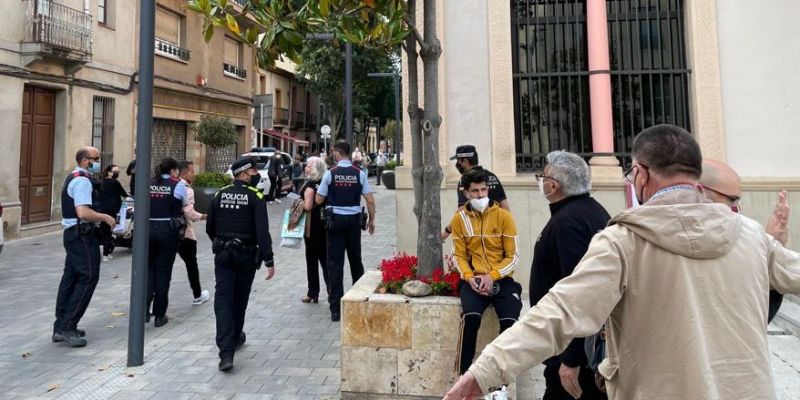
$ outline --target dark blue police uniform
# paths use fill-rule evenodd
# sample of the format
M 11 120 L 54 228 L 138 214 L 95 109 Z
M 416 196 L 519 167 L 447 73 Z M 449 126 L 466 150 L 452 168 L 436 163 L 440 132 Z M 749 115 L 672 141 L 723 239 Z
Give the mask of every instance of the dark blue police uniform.
M 235 350 L 245 342 L 243 327 L 251 288 L 255 273 L 263 261 L 267 267 L 273 267 L 274 263 L 265 196 L 260 190 L 241 180 L 236 180 L 233 184 L 223 188 L 215 195 L 208 213 L 206 231 L 213 244 L 216 283 L 214 305 L 216 320 L 216 342 L 221 360 L 220 369 L 225 370 L 232 368 L 232 361 Z M 236 161 L 232 166 L 232 171 L 243 170 L 256 166 L 255 161 L 245 158 Z M 230 360 L 230 368 L 223 368 L 223 362 Z
M 66 340 L 71 346 L 82 346 L 86 344 L 85 340 L 76 337 L 83 336 L 83 331 L 77 329 L 77 325 L 87 309 L 99 279 L 100 253 L 98 223 L 79 220 L 76 209 L 76 197 L 79 205 L 86 205 L 97 211 L 99 205 L 97 193 L 98 184 L 85 169 L 77 168 L 66 177 L 61 193 L 63 236 L 63 243 L 66 253 L 64 269 L 57 294 L 53 340 L 57 342 Z
M 346 250 L 352 278 L 354 284 L 363 275 L 364 269 L 361 258 L 361 231 L 360 220 L 362 212 L 360 204 L 361 196 L 371 191 L 365 173 L 360 169 L 352 165 L 349 160 L 342 160 L 333 168 L 325 173 L 317 193 L 321 196 L 326 197 L 326 221 L 328 244 L 328 277 L 330 285 L 330 307 L 332 320 L 338 321 L 340 317 L 340 301 L 343 296 L 343 274 L 344 256 Z
M 182 209 L 184 199 L 176 197 L 176 189 L 182 184 L 179 179 L 168 175 L 163 175 L 151 182 L 150 191 L 150 222 L 148 280 L 148 311 L 152 303 L 152 314 L 156 317 L 155 326 L 161 326 L 167 322 L 166 313 L 168 306 L 168 296 L 173 266 L 177 253 L 179 241 L 185 228 L 185 222 Z

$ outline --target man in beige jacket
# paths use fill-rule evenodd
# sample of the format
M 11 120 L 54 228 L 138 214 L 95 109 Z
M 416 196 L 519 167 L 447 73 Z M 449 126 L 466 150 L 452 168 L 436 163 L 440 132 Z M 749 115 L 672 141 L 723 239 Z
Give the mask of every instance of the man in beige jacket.
M 675 126 L 659 125 L 640 132 L 633 144 L 633 167 L 627 176 L 643 206 L 620 213 L 592 241 L 587 252 L 572 275 L 560 281 L 537 305 L 484 349 L 480 357 L 446 395 L 445 399 L 474 399 L 491 388 L 499 386 L 547 358 L 563 351 L 573 338 L 591 335 L 605 323 L 607 330 L 607 354 L 599 369 L 605 380 L 610 399 L 768 399 L 774 397 L 766 333 L 768 293 L 770 286 L 784 293 L 800 293 L 800 255 L 781 246 L 757 222 L 730 211 L 726 206 L 709 202 L 697 188 L 702 162 L 700 148 L 689 133 Z

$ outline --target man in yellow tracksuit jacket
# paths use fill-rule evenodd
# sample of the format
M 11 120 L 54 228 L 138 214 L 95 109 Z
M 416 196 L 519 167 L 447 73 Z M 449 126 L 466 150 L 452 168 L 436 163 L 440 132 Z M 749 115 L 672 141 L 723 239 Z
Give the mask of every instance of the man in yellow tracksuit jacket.
M 520 298 L 522 287 L 511 277 L 519 261 L 516 226 L 510 213 L 488 198 L 487 175 L 482 171 L 470 171 L 461 178 L 470 200 L 456 212 L 450 224 L 456 262 L 462 279 L 459 288 L 462 307 L 463 325 L 460 358 L 460 373 L 464 373 L 470 366 L 474 357 L 477 336 L 483 312 L 491 303 L 498 316 L 501 332 L 513 325 L 519 317 L 522 305 Z

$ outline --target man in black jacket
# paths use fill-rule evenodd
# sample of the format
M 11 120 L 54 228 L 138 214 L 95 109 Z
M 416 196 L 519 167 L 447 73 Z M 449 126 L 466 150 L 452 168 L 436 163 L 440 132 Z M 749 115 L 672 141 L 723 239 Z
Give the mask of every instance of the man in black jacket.
M 551 218 L 543 229 L 535 244 L 530 283 L 530 304 L 535 305 L 559 280 L 570 275 L 585 253 L 592 238 L 597 232 L 605 228 L 610 217 L 606 210 L 588 194 L 591 187 L 588 165 L 579 155 L 563 151 L 555 151 L 547 155 L 547 164 L 542 174 L 536 175 L 540 191 L 550 204 Z M 598 390 L 594 382 L 594 372 L 587 368 L 587 359 L 584 349 L 584 339 L 573 340 L 563 353 L 545 361 L 544 377 L 547 384 L 543 400 L 606 399 L 606 395 Z

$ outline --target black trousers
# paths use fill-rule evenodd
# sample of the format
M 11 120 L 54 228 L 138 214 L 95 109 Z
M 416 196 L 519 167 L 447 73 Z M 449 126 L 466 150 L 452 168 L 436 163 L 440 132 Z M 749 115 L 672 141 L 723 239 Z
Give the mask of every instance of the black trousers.
M 330 292 L 330 309 L 332 313 L 340 313 L 340 301 L 343 296 L 343 271 L 345 251 L 346 251 L 351 273 L 353 284 L 363 275 L 364 270 L 361 258 L 361 230 L 359 224 L 359 214 L 354 215 L 332 215 L 333 223 L 327 234 L 328 246 L 328 277 Z
M 376 178 L 377 180 L 376 185 L 380 185 L 381 183 L 381 175 L 385 167 L 381 166 L 377 166 L 376 169 Z
M 100 228 L 101 235 L 103 248 L 103 256 L 107 256 L 113 253 L 114 249 L 115 249 L 114 240 L 112 232 L 112 228 L 106 224 L 101 223 L 99 228 Z M 109 215 L 114 218 L 118 218 L 116 214 L 107 212 L 104 212 L 104 214 Z
M 183 237 L 185 238 L 180 239 L 178 247 L 178 253 L 186 265 L 187 275 L 194 298 L 199 298 L 202 290 L 199 278 L 199 273 L 197 257 L 197 244 L 196 240 L 191 239 Z
M 255 251 L 236 251 L 225 250 L 215 255 L 215 275 L 216 283 L 214 301 L 214 308 L 216 320 L 216 343 L 219 349 L 219 358 L 233 356 L 236 345 L 242 332 L 251 289 L 257 267 Z
M 279 193 L 280 193 L 280 181 L 279 177 L 269 177 L 269 180 L 271 184 L 270 189 L 266 198 L 267 201 L 274 201 Z
M 149 244 L 148 283 L 148 311 L 152 303 L 152 314 L 157 317 L 165 317 L 168 306 L 168 296 L 173 268 L 178 249 L 178 244 L 182 234 L 171 228 L 169 221 L 150 221 Z
M 545 367 L 543 375 L 545 379 L 546 387 L 543 400 L 575 400 L 572 396 L 567 393 L 563 388 L 559 374 L 559 370 L 561 363 L 559 357 L 552 357 L 544 362 Z M 607 400 L 607 395 L 600 391 L 597 387 L 594 380 L 594 372 L 585 366 L 580 368 L 579 378 L 579 382 L 582 392 L 581 400 Z
M 493 296 L 484 296 L 474 291 L 466 281 L 462 280 L 459 289 L 461 301 L 463 325 L 460 358 L 460 374 L 465 373 L 474 360 L 478 331 L 480 327 L 482 314 L 489 305 L 493 305 L 499 320 L 501 333 L 516 322 L 521 312 L 522 304 L 520 297 L 522 289 L 521 285 L 508 277 L 495 281 Z
M 327 236 L 323 230 L 318 231 L 312 231 L 311 237 L 304 237 L 305 249 L 305 256 L 307 267 L 307 271 L 308 287 L 307 296 L 311 298 L 316 298 L 319 296 L 320 288 L 319 271 L 321 266 L 323 279 L 328 290 L 330 290 L 327 263 Z
M 63 243 L 66 253 L 65 264 L 57 295 L 55 315 L 54 332 L 74 331 L 89 305 L 91 299 L 99 279 L 100 255 L 99 241 L 96 235 L 79 235 L 77 226 L 64 230 L 63 237 Z

